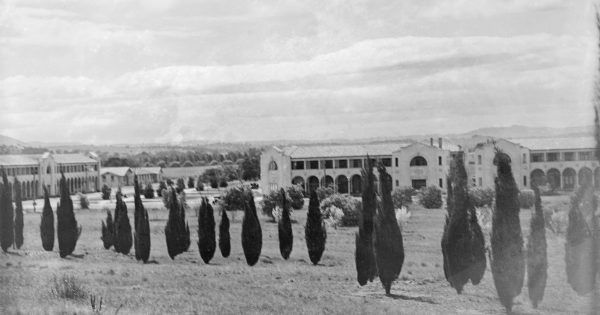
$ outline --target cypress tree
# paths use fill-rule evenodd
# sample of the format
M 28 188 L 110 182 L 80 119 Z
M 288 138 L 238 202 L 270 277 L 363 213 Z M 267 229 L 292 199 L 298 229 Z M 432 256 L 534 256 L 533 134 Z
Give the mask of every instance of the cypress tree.
M 244 204 L 244 217 L 242 223 L 242 247 L 248 265 L 253 266 L 258 262 L 262 248 L 262 232 L 255 205 L 253 195 L 251 191 L 247 191 L 246 196 L 246 200 Z
M 363 286 L 369 281 L 373 281 L 377 273 L 377 268 L 373 246 L 373 220 L 377 206 L 377 199 L 375 185 L 374 186 L 375 176 L 373 172 L 373 167 L 371 159 L 367 155 L 366 166 L 362 171 L 362 208 L 359 214 L 359 230 L 356 236 L 355 262 L 357 271 L 357 279 L 359 284 Z
M 7 252 L 8 248 L 13 245 L 14 241 L 14 232 L 13 211 L 11 186 L 10 185 L 5 171 L 2 167 L 1 173 L 2 172 L 3 183 L 2 188 L 2 192 L 0 200 L 0 246 L 4 252 Z
M 21 186 L 19 182 L 15 176 L 14 182 L 15 192 L 15 214 L 14 231 L 15 235 L 14 238 L 16 249 L 20 249 L 24 242 L 23 231 L 24 224 L 23 219 L 23 211 L 21 193 Z
M 165 234 L 169 256 L 173 259 L 177 255 L 187 251 L 190 245 L 190 236 L 189 227 L 185 221 L 185 210 L 182 203 L 178 199 L 176 191 L 171 186 L 165 193 L 170 194 L 168 200 L 169 216 L 165 230 Z
M 592 225 L 594 220 L 590 221 L 585 219 L 592 217 L 596 208 L 596 198 L 594 197 L 593 188 L 587 184 L 580 187 L 571 200 L 571 207 L 568 216 L 569 220 L 567 230 L 565 249 L 565 254 L 567 281 L 574 290 L 580 295 L 584 295 L 592 291 L 595 286 L 595 281 L 597 274 L 597 269 L 595 261 L 594 236 Z
M 320 209 L 320 206 L 316 190 L 311 190 L 307 216 L 307 221 L 305 229 L 305 236 L 309 257 L 311 261 L 316 266 L 320 260 L 325 249 L 327 234 Z
M 181 241 L 182 239 L 181 248 L 181 252 L 186 252 L 191 244 L 190 233 L 189 227 L 187 222 L 185 219 L 185 193 L 182 189 L 178 199 L 179 209 L 179 225 L 185 228 L 181 230 Z
M 222 212 L 221 221 L 219 227 L 219 248 L 223 257 L 225 258 L 229 256 L 231 251 L 230 236 L 229 230 L 230 224 L 227 214 L 226 210 L 222 208 Z
M 469 280 L 475 285 L 480 282 L 484 274 L 486 265 L 485 250 L 485 243 L 481 229 L 477 221 L 475 209 L 469 199 L 467 187 L 467 175 L 462 157 L 458 157 L 451 163 L 450 175 L 447 181 L 448 198 L 447 203 L 448 214 L 446 218 L 442 243 L 442 250 L 444 257 L 444 270 L 446 278 L 453 288 L 460 294 L 464 286 Z
M 147 211 L 143 205 L 140 194 L 140 188 L 138 188 L 137 174 L 134 178 L 135 187 L 134 204 L 135 204 L 134 221 L 135 228 L 134 241 L 135 255 L 137 260 L 141 260 L 145 263 L 148 261 L 151 247 L 150 230 L 148 215 Z
M 132 237 L 130 221 L 129 221 L 126 204 L 122 199 L 121 191 L 119 190 L 116 195 L 116 208 L 115 212 L 119 214 L 116 216 L 114 229 L 115 233 L 114 245 L 117 252 L 127 255 L 130 251 L 132 246 Z
M 107 210 L 107 214 L 106 223 L 102 220 L 102 235 L 101 240 L 102 238 L 104 248 L 107 249 L 114 245 L 114 224 L 110 210 Z
M 543 298 L 546 284 L 548 263 L 547 258 L 547 245 L 545 233 L 545 225 L 544 214 L 542 208 L 540 193 L 538 187 L 534 185 L 533 189 L 535 194 L 535 210 L 532 214 L 530 225 L 530 233 L 527 246 L 527 261 L 528 291 L 530 300 L 536 309 L 538 304 Z
M 286 199 L 286 194 L 285 190 L 281 187 L 280 194 L 282 197 L 282 214 L 281 218 L 278 223 L 278 232 L 280 252 L 283 258 L 286 260 L 288 259 L 292 251 L 293 247 L 293 235 L 290 216 L 290 207 L 289 203 Z
M 42 247 L 47 251 L 52 251 L 54 243 L 55 236 L 54 225 L 54 214 L 49 200 L 49 196 L 46 186 L 43 187 L 44 193 L 44 205 L 43 210 L 41 216 L 40 233 L 42 242 Z
M 61 191 L 60 198 L 60 202 L 57 209 L 57 232 L 60 258 L 63 258 L 73 253 L 79 236 L 81 232 L 81 225 L 78 228 L 73 209 L 73 203 L 70 197 L 69 187 L 68 186 L 64 175 L 63 173 L 60 182 Z
M 513 176 L 510 164 L 510 157 L 504 153 L 498 150 L 494 159 L 494 163 L 497 167 L 496 192 L 496 206 L 493 213 L 492 222 L 491 249 L 492 249 L 491 268 L 495 286 L 501 302 L 508 312 L 511 312 L 514 298 L 520 294 L 523 285 L 525 269 L 522 234 L 519 217 L 520 206 L 518 197 L 519 191 Z
M 202 198 L 202 200 L 198 216 L 198 239 L 199 237 L 198 246 L 200 254 L 203 261 L 208 264 L 213 257 L 216 250 L 216 242 L 214 212 L 212 207 L 206 198 Z
M 374 223 L 374 250 L 379 277 L 386 291 L 386 295 L 390 295 L 391 286 L 393 281 L 397 279 L 401 271 L 404 260 L 403 238 L 396 218 L 393 202 L 391 195 L 392 187 L 392 178 L 386 171 L 385 166 L 381 165 L 378 167 L 381 189 L 381 197 L 382 201 L 379 205 L 377 214 Z

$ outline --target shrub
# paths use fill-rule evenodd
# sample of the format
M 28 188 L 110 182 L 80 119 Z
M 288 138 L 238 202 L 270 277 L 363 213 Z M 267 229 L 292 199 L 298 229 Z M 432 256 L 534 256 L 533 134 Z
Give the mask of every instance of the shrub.
M 521 190 L 518 197 L 520 207 L 526 209 L 530 209 L 534 204 L 535 200 L 535 196 L 533 191 L 531 190 Z
M 395 208 L 398 209 L 404 206 L 406 206 L 412 203 L 412 196 L 416 194 L 416 190 L 414 188 L 410 187 L 405 187 L 403 188 L 399 188 L 395 189 L 392 193 L 392 198 L 394 205 Z
M 443 203 L 442 198 L 441 190 L 434 186 L 429 186 L 422 188 L 419 192 L 419 201 L 425 208 L 430 209 L 437 209 L 441 208 Z
M 73 253 L 79 236 L 81 232 L 81 226 L 78 227 L 73 210 L 73 203 L 70 197 L 69 188 L 63 173 L 60 182 L 61 191 L 60 196 L 60 202 L 57 211 L 57 232 L 60 258 L 63 258 Z
M 530 300 L 535 309 L 543 298 L 546 285 L 548 264 L 547 259 L 547 245 L 545 233 L 545 226 L 544 213 L 542 209 L 540 194 L 540 190 L 534 187 L 535 199 L 535 210 L 532 214 L 530 225 L 530 234 L 527 246 L 527 260 L 528 292 Z
M 63 275 L 59 277 L 54 276 L 50 284 L 51 288 L 50 293 L 53 297 L 62 299 L 81 300 L 86 298 L 87 294 L 84 288 L 78 279 L 71 275 Z
M 244 213 L 244 217 L 242 223 L 242 248 L 248 265 L 253 266 L 258 262 L 262 248 L 262 230 L 258 218 L 253 196 L 251 191 L 247 195 L 247 201 L 245 202 Z
M 183 163 L 183 167 L 192 167 L 194 166 L 192 162 L 188 160 L 187 160 Z M 189 187 L 192 188 L 194 187 Z
M 230 211 L 237 210 L 244 210 L 244 204 L 247 200 L 248 190 L 241 186 L 235 186 L 228 189 L 222 197 L 220 201 L 223 208 Z
M 44 204 L 43 211 L 41 217 L 40 232 L 42 243 L 44 250 L 49 251 L 53 250 L 54 241 L 55 237 L 54 222 L 54 214 L 49 200 L 49 196 L 46 186 L 43 187 L 44 193 Z
M 195 187 L 197 191 L 204 191 L 204 183 L 203 183 L 199 181 L 198 182 Z
M 21 196 L 21 185 L 15 177 L 14 181 L 15 199 L 15 210 L 14 233 L 14 244 L 18 250 L 20 249 L 24 242 L 23 231 L 24 224 L 23 219 L 23 210 Z
M 181 165 L 179 162 L 175 161 L 174 161 L 170 163 L 169 162 L 169 167 L 173 168 L 177 168 L 182 166 Z
M 317 265 L 321 258 L 325 248 L 327 236 L 327 232 L 323 221 L 323 217 L 319 208 L 320 208 L 318 197 L 315 191 L 311 191 L 307 215 L 307 219 L 305 229 L 305 238 L 310 260 L 315 265 Z M 343 212 L 340 211 L 343 217 Z
M 82 193 L 78 193 L 78 195 L 80 203 L 80 208 L 83 209 L 89 209 L 89 201 L 86 195 Z
M 178 178 L 176 182 L 176 191 L 177 193 L 181 193 L 185 188 L 185 183 L 183 178 Z
M 289 197 L 291 201 L 291 207 L 296 210 L 302 209 L 304 205 L 304 191 L 301 185 L 292 185 L 286 189 L 287 194 Z
M 282 209 L 281 218 L 278 222 L 278 230 L 279 244 L 280 252 L 285 261 L 288 259 L 292 251 L 293 247 L 293 235 L 290 216 L 290 204 L 287 200 L 285 190 L 281 187 L 280 193 L 282 200 Z
M 319 200 L 321 200 L 321 201 L 332 195 L 336 193 L 334 189 L 331 187 L 318 187 L 316 190 Z
M 140 189 L 135 189 L 134 196 L 134 203 L 135 207 L 134 216 L 134 225 L 135 229 L 134 240 L 135 255 L 137 260 L 141 260 L 145 263 L 148 261 L 151 247 L 151 241 L 149 221 L 147 210 L 144 208 L 140 194 Z M 153 191 L 150 182 L 145 188 L 149 187 L 152 194 L 151 199 L 153 196 Z M 134 178 L 135 187 L 138 187 L 137 182 L 138 182 L 137 175 Z
M 211 178 L 210 180 L 209 178 L 209 183 L 211 188 L 216 189 L 219 187 L 219 183 L 217 179 L 215 178 Z
M 221 220 L 219 227 L 219 248 L 223 257 L 225 258 L 229 256 L 231 250 L 230 239 L 230 235 L 229 231 L 230 223 L 225 209 L 221 209 L 222 213 Z
M 493 203 L 495 197 L 495 193 L 493 189 L 489 188 L 483 188 L 476 187 L 469 189 L 469 198 L 472 204 L 476 207 L 491 207 Z
M 154 197 L 154 191 L 151 183 L 148 183 L 145 188 L 144 191 L 144 195 L 145 199 L 153 199 Z
M 194 178 L 190 176 L 189 178 L 188 176 L 188 180 L 187 185 L 189 189 L 190 187 L 190 189 L 195 187 L 195 185 Z
M 277 207 L 282 208 L 282 198 L 280 190 L 273 190 L 268 194 L 263 196 L 261 203 L 262 211 L 263 215 L 267 216 L 274 220 L 276 219 L 273 215 L 273 210 Z M 291 203 L 292 201 L 286 193 L 287 202 Z
M 104 200 L 108 200 L 110 199 L 111 189 L 108 185 L 104 184 L 101 191 L 103 201 Z
M 200 255 L 203 261 L 208 264 L 213 257 L 216 250 L 215 223 L 214 216 L 214 212 L 212 207 L 206 198 L 202 198 L 200 209 L 198 215 L 198 246 Z
M 162 194 L 163 190 L 167 189 L 167 185 L 166 185 L 165 181 L 160 181 L 159 186 L 157 190 L 157 193 L 158 197 L 162 197 Z
M 225 179 L 221 179 L 219 182 L 219 187 L 222 188 L 226 188 L 228 185 L 227 181 Z
M 357 205 L 358 201 L 349 195 L 336 193 L 332 195 L 321 201 L 320 207 L 322 212 L 326 214 L 328 213 L 327 209 L 334 206 L 342 211 L 344 215 L 342 219 L 342 225 L 347 226 L 355 226 L 358 222 L 358 212 Z M 328 219 L 327 215 L 323 219 Z
M 335 206 L 332 205 L 325 209 L 321 212 L 321 216 L 322 216 L 325 224 L 335 229 L 339 226 L 343 226 L 344 212 L 340 209 Z

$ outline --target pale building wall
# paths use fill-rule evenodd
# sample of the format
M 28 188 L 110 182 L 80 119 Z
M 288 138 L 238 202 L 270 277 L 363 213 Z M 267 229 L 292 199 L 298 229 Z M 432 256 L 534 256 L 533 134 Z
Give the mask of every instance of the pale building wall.
M 519 189 L 527 189 L 530 187 L 529 168 L 529 150 L 517 144 L 502 139 L 498 139 L 495 143 L 490 142 L 478 146 L 468 152 L 466 158 L 466 166 L 467 172 L 471 186 L 495 189 L 495 179 L 497 176 L 497 166 L 493 163 L 496 152 L 496 147 L 500 149 L 510 157 L 512 170 L 515 181 Z
M 291 162 L 290 157 L 285 155 L 284 152 L 276 148 L 270 148 L 261 154 L 260 164 L 261 174 L 261 187 L 264 194 L 268 194 L 270 191 L 291 185 Z M 270 170 L 269 167 L 272 161 L 277 165 L 277 170 Z
M 413 181 L 425 180 L 427 186 L 436 186 L 440 188 L 444 188 L 446 179 L 448 173 L 451 151 L 420 143 L 415 143 L 393 153 L 392 158 L 392 174 L 393 184 L 395 188 L 404 187 L 413 187 Z M 427 166 L 410 166 L 411 160 L 419 156 L 423 157 L 427 161 Z

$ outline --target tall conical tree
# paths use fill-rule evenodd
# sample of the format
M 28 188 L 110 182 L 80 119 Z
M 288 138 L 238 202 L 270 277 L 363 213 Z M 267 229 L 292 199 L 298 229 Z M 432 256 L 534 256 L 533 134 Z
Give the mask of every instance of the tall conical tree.
M 220 223 L 219 228 L 219 248 L 222 255 L 225 259 L 229 256 L 231 251 L 230 236 L 229 227 L 230 229 L 230 222 L 225 209 L 222 209 L 222 214 Z
M 24 224 L 23 219 L 23 212 L 21 190 L 21 185 L 15 176 L 14 182 L 15 192 L 15 214 L 14 231 L 15 235 L 14 238 L 16 249 L 20 249 L 23 244 L 24 240 L 23 233 Z
M 262 248 L 262 231 L 256 209 L 252 192 L 249 190 L 245 190 L 246 199 L 244 205 L 244 217 L 242 223 L 242 247 L 248 265 L 253 266 L 258 262 Z
M 60 257 L 63 258 L 73 253 L 79 236 L 81 232 L 81 225 L 78 228 L 73 209 L 73 203 L 70 197 L 69 187 L 68 186 L 64 174 L 61 175 L 60 186 L 61 190 L 60 195 L 60 202 L 57 209 L 57 233 Z
M 127 211 L 126 203 L 122 199 L 122 195 L 119 189 L 116 195 L 116 206 L 115 213 L 117 213 L 114 227 L 115 231 L 115 236 L 114 243 L 116 251 L 123 254 L 127 255 L 130 251 L 132 246 L 132 238 L 131 227 Z
M 134 222 L 135 228 L 134 241 L 135 255 L 137 260 L 141 260 L 145 263 L 148 261 L 150 252 L 151 244 L 150 229 L 148 215 L 147 211 L 144 207 L 141 198 L 137 175 L 134 175 L 134 205 L 135 203 Z
M 185 193 L 182 188 L 178 196 L 179 214 L 179 224 L 184 228 L 180 230 L 181 232 L 181 252 L 186 252 L 191 244 L 190 233 L 189 227 L 187 222 L 185 219 L 185 209 L 186 205 L 185 198 Z
M 171 187 L 163 193 L 170 194 L 170 196 L 168 204 L 169 208 L 169 214 L 167 223 L 165 227 L 165 234 L 167 245 L 168 253 L 171 259 L 174 259 L 178 254 L 182 253 L 182 243 L 185 241 L 182 237 L 182 229 L 185 233 L 185 227 L 181 226 L 180 211 L 175 190 Z
M 376 212 L 377 204 L 377 199 L 375 185 L 375 176 L 373 172 L 373 167 L 371 159 L 367 156 L 365 168 L 362 171 L 362 208 L 359 214 L 359 230 L 356 236 L 355 262 L 357 271 L 357 277 L 358 283 L 362 286 L 368 282 L 373 280 L 377 274 L 377 267 L 374 254 L 373 243 L 374 216 Z
M 533 189 L 535 194 L 535 210 L 532 214 L 530 225 L 530 233 L 527 246 L 527 261 L 528 291 L 530 300 L 536 309 L 538 304 L 543 298 L 546 284 L 548 263 L 547 258 L 547 245 L 545 233 L 545 225 L 544 214 L 542 208 L 540 193 L 538 187 L 534 185 Z
M 320 260 L 325 249 L 327 234 L 326 228 L 323 219 L 317 194 L 315 190 L 311 190 L 307 216 L 307 221 L 305 229 L 305 236 L 309 257 L 311 261 L 316 266 Z
M 595 286 L 597 271 L 594 252 L 594 233 L 592 225 L 593 221 L 592 218 L 596 208 L 596 198 L 594 197 L 593 188 L 589 185 L 582 185 L 571 199 L 571 207 L 568 216 L 569 220 L 567 230 L 565 249 L 565 255 L 567 280 L 571 287 L 580 295 L 584 295 L 592 291 Z
M 492 222 L 491 247 L 492 251 L 491 260 L 491 268 L 496 289 L 501 302 L 508 312 L 512 312 L 513 299 L 520 294 L 523 285 L 525 270 L 522 233 L 520 223 L 519 214 L 520 208 L 518 196 L 519 192 L 511 170 L 510 157 L 506 154 L 498 150 L 493 161 L 497 166 L 496 193 L 496 206 L 493 213 Z
M 385 289 L 387 295 L 390 295 L 391 287 L 392 283 L 397 279 L 401 271 L 404 260 L 404 251 L 402 234 L 396 218 L 393 202 L 391 195 L 392 187 L 392 178 L 386 171 L 385 166 L 381 165 L 378 168 L 381 190 L 381 197 L 382 201 L 378 208 L 378 211 L 374 221 L 374 250 L 379 277 Z
M 114 224 L 110 210 L 107 210 L 107 214 L 106 223 L 102 220 L 102 235 L 101 240 L 102 238 L 104 248 L 107 249 L 114 245 Z
M 198 215 L 198 239 L 199 237 L 198 246 L 200 254 L 203 261 L 208 264 L 213 257 L 216 250 L 216 241 L 215 228 L 216 226 L 214 218 L 214 211 L 212 207 L 206 198 L 202 198 L 200 209 Z
M 281 218 L 278 223 L 278 232 L 280 252 L 283 258 L 286 260 L 288 259 L 292 251 L 293 247 L 293 235 L 291 223 L 290 212 L 290 204 L 286 199 L 286 194 L 285 190 L 281 187 L 280 194 L 282 197 L 282 213 Z
M 41 216 L 40 233 L 42 242 L 42 247 L 47 251 L 52 251 L 54 243 L 55 236 L 54 223 L 54 215 L 49 199 L 49 195 L 46 186 L 43 187 L 44 195 L 44 205 L 43 210 Z
M 14 224 L 13 220 L 14 216 L 14 211 L 12 203 L 12 195 L 11 186 L 9 182 L 4 168 L 1 169 L 3 181 L 2 187 L 2 191 L 0 197 L 0 246 L 5 253 L 13 245 L 14 241 Z
M 485 271 L 486 264 L 485 251 L 485 243 L 481 229 L 477 220 L 475 209 L 469 199 L 467 184 L 468 180 L 462 157 L 459 156 L 452 161 L 447 185 L 448 195 L 447 202 L 448 214 L 442 242 L 442 251 L 444 255 L 444 269 L 446 277 L 450 284 L 460 295 L 464 286 L 469 280 L 474 284 L 478 284 L 481 280 Z

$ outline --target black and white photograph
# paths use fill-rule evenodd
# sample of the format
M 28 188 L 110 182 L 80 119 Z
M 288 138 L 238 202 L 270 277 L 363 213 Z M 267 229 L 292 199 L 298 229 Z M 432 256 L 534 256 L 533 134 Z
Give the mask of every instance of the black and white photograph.
M 515 314 L 600 314 L 600 0 L 222 0 L 0 0 L 0 314 Z

